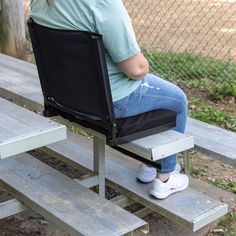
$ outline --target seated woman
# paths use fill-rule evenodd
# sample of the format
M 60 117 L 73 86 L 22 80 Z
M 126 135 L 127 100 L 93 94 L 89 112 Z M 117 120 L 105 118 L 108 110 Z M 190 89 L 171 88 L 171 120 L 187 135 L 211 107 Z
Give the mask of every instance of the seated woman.
M 71 1 L 53 0 L 31 0 L 31 16 L 36 23 L 52 28 L 61 29 L 89 31 L 98 33 L 102 35 L 106 51 L 106 58 L 114 108 L 116 118 L 127 117 L 158 109 L 168 109 L 177 112 L 176 130 L 183 133 L 185 129 L 187 117 L 187 99 L 183 91 L 175 85 L 152 74 L 148 74 L 149 70 L 149 65 L 147 60 L 141 52 L 137 42 L 130 18 L 121 0 L 75 0 Z M 142 182 L 154 182 L 150 194 L 157 198 L 164 198 L 175 192 L 188 188 L 189 180 L 187 175 L 179 173 L 179 165 L 176 165 L 177 158 L 177 154 L 165 158 L 160 161 L 161 169 L 156 169 L 141 163 L 136 177 Z

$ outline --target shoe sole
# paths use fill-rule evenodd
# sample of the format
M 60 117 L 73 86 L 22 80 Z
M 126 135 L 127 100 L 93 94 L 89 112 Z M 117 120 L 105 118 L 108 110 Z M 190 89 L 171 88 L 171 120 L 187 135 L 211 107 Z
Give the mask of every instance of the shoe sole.
M 153 182 L 153 181 L 156 177 L 156 173 L 155 176 L 154 174 L 151 178 L 150 175 L 148 180 L 147 177 L 145 181 L 144 178 L 136 177 L 137 181 L 141 183 L 145 184 Z
M 153 181 L 156 177 L 156 173 L 155 176 L 152 177 L 151 180 L 146 181 L 139 179 L 141 178 L 136 177 L 137 182 L 144 184 L 147 184 L 153 182 Z M 170 173 L 180 173 L 181 168 L 179 164 L 177 164 L 178 166 L 178 170 L 175 169 L 175 170 Z
M 155 178 L 152 180 L 148 182 L 147 181 L 143 181 L 136 177 L 137 182 L 144 184 L 147 184 L 153 182 L 153 181 Z
M 188 187 L 189 183 L 185 184 L 187 185 L 182 186 L 182 187 L 177 189 L 171 190 L 170 191 L 163 194 L 157 193 L 156 191 L 152 190 L 150 190 L 150 195 L 151 195 L 158 199 L 164 199 L 168 197 L 170 195 L 174 193 L 179 192 L 184 190 Z

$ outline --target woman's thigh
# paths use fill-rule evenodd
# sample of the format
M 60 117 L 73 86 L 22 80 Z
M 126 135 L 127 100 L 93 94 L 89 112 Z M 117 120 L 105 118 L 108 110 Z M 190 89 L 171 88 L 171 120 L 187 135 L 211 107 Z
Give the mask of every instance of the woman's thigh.
M 132 93 L 128 96 L 118 101 L 114 102 L 114 106 L 115 114 L 116 118 L 127 117 L 132 116 L 157 109 L 168 109 L 179 113 L 183 112 L 186 113 L 187 109 L 187 99 L 185 94 L 180 88 L 175 85 L 152 74 L 148 74 L 143 80 L 140 86 Z

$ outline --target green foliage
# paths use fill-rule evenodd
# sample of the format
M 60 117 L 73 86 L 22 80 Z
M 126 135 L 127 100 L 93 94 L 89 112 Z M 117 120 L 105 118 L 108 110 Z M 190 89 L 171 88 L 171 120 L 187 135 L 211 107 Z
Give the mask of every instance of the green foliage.
M 205 107 L 200 105 L 197 110 L 198 111 L 190 111 L 190 113 L 189 113 L 191 117 L 195 118 L 208 123 L 214 124 L 218 124 L 222 127 L 233 131 L 236 131 L 236 118 L 227 114 L 223 111 L 219 109 L 212 107 Z
M 228 214 L 220 221 L 219 226 L 223 228 L 224 230 L 224 236 L 235 236 L 236 234 L 235 228 L 234 230 L 232 226 L 233 222 L 235 225 L 236 219 L 236 212 L 232 212 Z
M 221 188 L 221 189 L 229 191 L 236 194 L 236 182 L 232 181 L 227 181 L 220 179 L 213 179 L 212 182 L 215 186 Z
M 170 81 L 178 83 L 180 86 L 189 83 L 194 85 L 194 87 L 207 86 L 208 91 L 210 96 L 215 99 L 221 99 L 227 96 L 232 96 L 236 97 L 236 64 L 232 63 L 230 60 L 226 61 L 219 60 L 208 57 L 205 57 L 188 53 L 174 53 L 170 52 L 164 53 L 151 52 L 143 48 L 144 53 L 148 59 L 150 64 L 150 71 Z M 210 81 L 210 84 L 207 82 Z
M 190 173 L 194 175 L 200 175 L 204 173 L 207 173 L 207 168 L 199 166 L 191 166 L 190 169 Z

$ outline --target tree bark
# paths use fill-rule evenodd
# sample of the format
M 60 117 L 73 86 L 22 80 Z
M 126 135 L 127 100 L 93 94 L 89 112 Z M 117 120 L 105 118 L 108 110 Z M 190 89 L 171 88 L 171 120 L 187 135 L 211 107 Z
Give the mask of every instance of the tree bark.
M 0 52 L 5 54 L 19 58 L 25 58 L 26 44 L 25 32 L 24 13 L 23 0 L 0 0 Z

